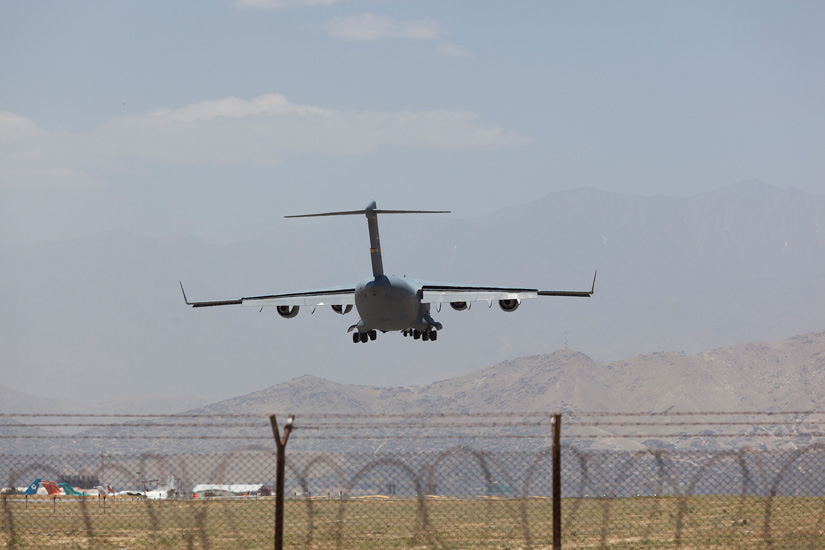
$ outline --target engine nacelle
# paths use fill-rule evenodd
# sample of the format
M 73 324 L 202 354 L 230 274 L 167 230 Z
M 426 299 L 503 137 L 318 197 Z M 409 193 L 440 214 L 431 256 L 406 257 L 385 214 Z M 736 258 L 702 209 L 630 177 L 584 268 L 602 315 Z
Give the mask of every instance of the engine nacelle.
M 345 306 L 339 305 L 332 305 L 331 307 L 333 311 L 339 314 L 345 314 L 349 313 L 352 309 L 352 304 L 349 304 Z
M 299 306 L 294 306 L 292 307 L 283 305 L 281 306 L 276 306 L 276 310 L 279 315 L 284 318 L 293 318 L 298 315 L 299 310 Z
M 506 312 L 513 312 L 518 308 L 520 304 L 520 300 L 516 299 L 506 299 L 502 300 L 499 300 L 499 305 L 502 310 Z
M 464 301 L 458 301 L 454 302 L 450 302 L 450 305 L 454 310 L 459 311 L 463 311 L 469 309 L 469 305 L 468 302 Z

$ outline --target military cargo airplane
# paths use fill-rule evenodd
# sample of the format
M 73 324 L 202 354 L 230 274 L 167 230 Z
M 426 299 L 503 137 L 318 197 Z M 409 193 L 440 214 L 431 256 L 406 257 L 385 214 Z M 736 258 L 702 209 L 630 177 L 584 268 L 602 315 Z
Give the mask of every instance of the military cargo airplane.
M 274 306 L 278 314 L 287 319 L 297 315 L 301 306 L 309 306 L 313 314 L 317 306 L 330 306 L 336 313 L 347 314 L 355 307 L 361 319 L 348 328 L 354 343 L 376 340 L 377 332 L 400 331 L 403 335 L 426 341 L 435 341 L 443 325 L 431 317 L 431 305 L 435 304 L 438 311 L 445 302 L 458 311 L 469 310 L 472 302 L 486 302 L 490 308 L 495 300 L 504 312 L 514 312 L 523 300 L 544 296 L 589 297 L 594 293 L 596 275 L 589 291 L 546 290 L 515 287 L 499 287 L 449 284 L 384 274 L 379 235 L 378 214 L 406 214 L 449 213 L 449 211 L 395 210 L 378 209 L 374 200 L 362 210 L 286 216 L 292 218 L 351 215 L 365 215 L 368 223 L 372 275 L 353 286 L 342 286 L 296 292 L 209 301 L 188 301 L 182 284 L 181 289 L 185 303 L 195 308 L 230 305 L 252 306 L 257 307 Z

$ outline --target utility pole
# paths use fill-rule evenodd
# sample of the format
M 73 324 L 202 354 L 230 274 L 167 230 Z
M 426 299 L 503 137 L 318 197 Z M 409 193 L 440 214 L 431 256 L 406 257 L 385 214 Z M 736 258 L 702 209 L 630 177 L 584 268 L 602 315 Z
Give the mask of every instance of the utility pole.
M 553 439 L 552 456 L 552 473 L 553 493 L 552 497 L 553 507 L 553 550 L 562 550 L 561 539 L 561 463 L 560 442 L 561 414 L 554 414 L 551 422 Z
M 270 415 L 270 421 L 277 448 L 277 461 L 276 488 L 275 535 L 274 546 L 275 550 L 283 550 L 283 524 L 285 479 L 285 448 L 294 423 L 295 415 L 290 415 L 284 428 L 283 439 L 280 435 L 275 414 Z

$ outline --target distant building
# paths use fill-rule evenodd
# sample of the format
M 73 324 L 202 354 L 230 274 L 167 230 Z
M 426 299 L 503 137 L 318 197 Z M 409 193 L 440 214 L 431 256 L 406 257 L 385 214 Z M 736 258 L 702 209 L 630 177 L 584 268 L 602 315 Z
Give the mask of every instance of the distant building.
M 263 484 L 199 484 L 192 489 L 193 497 L 198 498 L 222 497 L 233 496 L 268 496 L 274 493 L 272 488 Z

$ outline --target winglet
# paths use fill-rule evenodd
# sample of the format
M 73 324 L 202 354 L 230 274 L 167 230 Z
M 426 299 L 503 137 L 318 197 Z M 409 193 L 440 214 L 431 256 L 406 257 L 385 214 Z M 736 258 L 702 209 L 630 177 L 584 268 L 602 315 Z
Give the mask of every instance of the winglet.
M 187 305 L 193 305 L 187 299 L 184 288 L 181 281 L 179 281 L 180 286 L 183 296 L 184 300 Z
M 554 290 L 537 290 L 537 296 L 556 296 L 579 297 L 589 297 L 593 295 L 595 291 L 595 284 L 597 271 L 595 271 L 590 291 L 572 291 L 560 290 L 562 291 Z
M 206 307 L 228 305 L 239 305 L 243 303 L 244 298 L 239 298 L 226 300 L 208 301 L 198 301 L 192 302 L 188 301 L 182 282 L 179 281 L 184 300 L 187 306 L 188 305 L 196 308 L 201 307 Z

